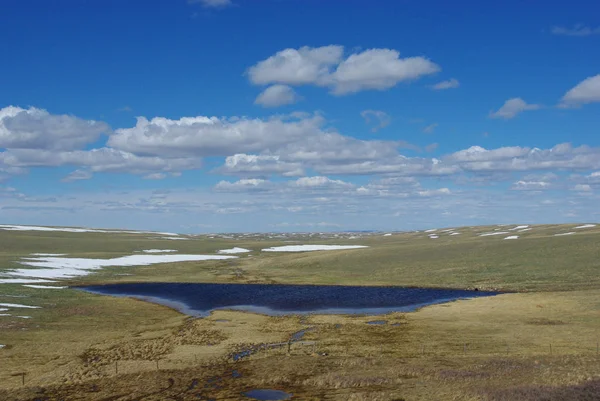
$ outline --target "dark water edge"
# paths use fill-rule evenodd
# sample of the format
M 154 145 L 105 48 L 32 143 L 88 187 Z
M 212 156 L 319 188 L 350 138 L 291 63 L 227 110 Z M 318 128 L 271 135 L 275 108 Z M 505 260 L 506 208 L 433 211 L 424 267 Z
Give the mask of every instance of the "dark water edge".
M 371 286 L 297 285 L 269 284 L 222 284 L 200 283 L 127 283 L 73 287 L 91 293 L 134 298 L 167 306 L 191 316 L 205 317 L 215 310 L 233 310 L 250 312 L 274 316 L 297 314 L 360 314 L 375 315 L 396 312 L 410 312 L 424 306 L 472 298 L 497 295 L 499 292 L 474 291 L 466 290 Z

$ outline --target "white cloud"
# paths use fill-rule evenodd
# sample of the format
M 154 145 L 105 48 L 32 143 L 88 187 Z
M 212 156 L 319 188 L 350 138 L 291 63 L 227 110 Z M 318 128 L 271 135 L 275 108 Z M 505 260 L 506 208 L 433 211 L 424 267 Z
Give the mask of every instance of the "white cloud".
M 251 153 L 281 147 L 322 133 L 320 126 L 325 123 L 321 116 L 275 117 L 265 120 L 234 117 L 228 119 L 224 118 L 198 116 L 196 117 L 184 117 L 178 120 L 156 117 L 150 120 L 139 116 L 136 127 L 117 129 L 107 142 L 108 146 L 137 154 L 148 155 L 159 155 L 163 157 L 183 157 L 228 156 L 238 153 Z
M 0 109 L 0 148 L 38 149 L 57 150 L 68 150 L 77 149 L 98 139 L 101 134 L 110 132 L 109 126 L 102 122 L 80 119 L 76 117 L 67 115 L 52 115 L 45 110 L 34 108 L 24 109 L 12 106 Z
M 568 91 L 563 97 L 560 106 L 563 107 L 571 107 L 589 103 L 600 102 L 600 73 L 584 80 Z
M 146 175 L 142 178 L 149 180 L 161 180 L 166 178 L 167 176 L 166 174 L 162 173 L 151 173 Z
M 519 113 L 530 110 L 536 110 L 541 108 L 541 105 L 537 104 L 527 104 L 523 99 L 519 98 L 512 98 L 507 100 L 501 108 L 495 112 L 491 112 L 490 115 L 491 118 L 496 118 L 511 119 L 518 115 Z
M 588 36 L 598 34 L 600 34 L 600 27 L 592 28 L 588 26 L 581 24 L 574 24 L 573 28 L 569 28 L 560 26 L 553 26 L 551 32 L 556 35 L 573 36 L 579 36 L 577 37 Z
M 403 81 L 413 80 L 439 71 L 441 67 L 423 57 L 415 57 L 401 58 L 398 51 L 391 49 L 369 49 L 343 58 L 343 46 L 331 45 L 317 48 L 305 47 L 298 49 L 285 49 L 249 68 L 248 75 L 251 82 L 257 85 L 275 84 L 298 85 L 313 85 L 330 88 L 331 93 L 337 95 L 344 95 L 365 90 L 383 90 L 391 88 Z
M 303 188 L 330 188 L 334 187 L 341 188 L 351 188 L 355 186 L 350 183 L 344 181 L 338 180 L 333 180 L 323 176 L 315 176 L 313 177 L 303 177 L 291 183 L 292 186 Z
M 63 182 L 69 182 L 81 180 L 86 180 L 90 179 L 94 176 L 93 175 L 90 171 L 79 169 L 74 171 L 62 179 Z
M 451 193 L 450 189 L 446 188 L 441 188 L 439 189 L 418 191 L 418 195 L 422 197 L 429 197 L 445 195 L 450 195 Z
M 60 152 L 28 149 L 12 149 L 0 153 L 0 163 L 16 167 L 47 167 L 70 166 L 89 168 L 90 172 L 107 172 L 141 174 L 146 174 L 159 171 L 166 172 L 177 172 L 182 170 L 197 169 L 201 165 L 199 159 L 189 159 L 174 158 L 168 159 L 155 156 L 151 157 L 138 156 L 131 153 L 109 148 L 100 148 L 87 151 L 80 150 Z
M 542 181 L 525 181 L 521 180 L 516 182 L 515 182 L 511 188 L 513 190 L 528 191 L 532 191 L 546 190 L 551 188 L 551 183 Z
M 269 87 L 259 94 L 254 103 L 269 108 L 297 103 L 301 98 L 291 87 L 286 85 L 277 84 Z
M 439 144 L 437 143 L 433 143 L 426 146 L 425 147 L 425 151 L 430 152 L 432 152 L 438 149 L 439 148 Z
M 433 123 L 423 128 L 423 133 L 425 133 L 429 134 L 433 133 L 435 129 L 436 129 L 439 124 L 437 123 Z
M 289 48 L 278 52 L 274 55 L 256 64 L 248 69 L 248 75 L 252 83 L 259 85 L 263 85 L 275 83 L 293 85 L 303 85 L 308 84 L 325 85 L 329 78 L 331 67 L 336 65 L 342 60 L 343 52 L 343 46 L 330 45 L 317 48 L 313 48 L 306 46 L 296 49 Z
M 203 7 L 208 8 L 222 8 L 227 7 L 233 5 L 232 1 L 230 0 L 188 0 L 189 5 L 190 4 L 201 4 Z
M 280 161 L 280 156 L 274 155 L 261 155 L 236 154 L 226 158 L 224 166 L 213 171 L 220 174 L 250 176 L 266 176 L 271 175 L 294 176 L 300 176 L 305 174 L 301 163 L 286 162 Z
M 453 79 L 443 81 L 431 86 L 431 89 L 436 90 L 444 90 L 448 89 L 457 88 L 461 85 L 460 84 L 458 80 L 454 78 L 451 78 Z
M 370 49 L 356 54 L 352 54 L 338 66 L 335 72 L 331 75 L 332 83 L 332 94 L 343 95 L 369 89 L 380 90 L 388 89 L 403 81 L 413 80 L 425 75 L 432 74 L 439 71 L 440 67 L 427 59 L 420 57 L 411 57 L 402 59 L 398 51 L 390 49 Z
M 226 192 L 237 192 L 260 191 L 265 191 L 270 189 L 272 185 L 269 181 L 261 179 L 242 179 L 235 182 L 221 181 L 213 188 L 217 191 Z
M 578 184 L 573 187 L 574 192 L 575 191 L 580 192 L 590 192 L 592 191 L 592 187 L 590 185 L 586 184 Z
M 383 111 L 377 110 L 362 110 L 361 115 L 367 124 L 371 124 L 372 122 L 375 124 L 371 130 L 374 133 L 383 128 L 387 127 L 391 123 L 391 119 L 389 115 Z

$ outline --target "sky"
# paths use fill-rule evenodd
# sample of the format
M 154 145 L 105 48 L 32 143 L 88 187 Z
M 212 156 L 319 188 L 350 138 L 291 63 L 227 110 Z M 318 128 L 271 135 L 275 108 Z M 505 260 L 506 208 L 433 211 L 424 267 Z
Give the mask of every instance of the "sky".
M 599 221 L 600 213 L 600 3 L 592 1 L 546 2 L 460 2 L 417 0 L 4 0 L 0 20 L 0 35 L 3 39 L 0 67 L 0 223 L 156 230 L 186 233 L 284 231 L 411 230 L 481 224 L 531 224 Z

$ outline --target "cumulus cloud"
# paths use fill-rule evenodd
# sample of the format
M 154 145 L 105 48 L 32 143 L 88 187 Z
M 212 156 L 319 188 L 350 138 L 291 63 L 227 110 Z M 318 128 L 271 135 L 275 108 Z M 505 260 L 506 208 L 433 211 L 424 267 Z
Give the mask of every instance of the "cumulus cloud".
M 568 91 L 563 97 L 560 106 L 563 107 L 573 107 L 589 103 L 600 102 L 600 73 L 584 80 Z
M 371 132 L 375 133 L 379 130 L 388 126 L 391 122 L 391 117 L 386 113 L 382 111 L 378 110 L 362 110 L 361 115 L 365 120 L 366 124 L 373 124 L 375 125 L 371 128 Z
M 327 177 L 321 176 L 315 176 L 313 177 L 303 177 L 291 183 L 292 186 L 303 188 L 330 188 L 334 187 L 341 188 L 349 188 L 354 187 L 354 184 L 339 180 L 333 180 Z
M 247 73 L 251 82 L 257 85 L 277 84 L 294 85 L 314 85 L 329 88 L 331 93 L 335 95 L 345 95 L 365 90 L 384 90 L 394 87 L 400 82 L 413 80 L 440 71 L 440 66 L 423 57 L 414 57 L 400 58 L 400 53 L 392 49 L 368 49 L 358 53 L 354 53 L 345 58 L 343 46 L 331 45 L 317 48 L 303 47 L 297 49 L 287 48 L 249 68 Z
M 258 152 L 271 148 L 279 148 L 293 142 L 301 141 L 308 136 L 319 136 L 324 120 L 321 116 L 316 115 L 285 118 L 280 116 L 265 120 L 233 117 L 229 118 L 206 117 L 202 116 L 192 117 L 184 117 L 178 120 L 156 117 L 149 120 L 143 117 L 138 117 L 136 127 L 117 129 L 107 142 L 108 146 L 137 154 L 148 155 L 160 155 L 164 157 L 181 157 L 229 156 L 233 154 Z
M 418 195 L 422 197 L 430 197 L 437 196 L 450 195 L 451 193 L 450 189 L 446 188 L 441 188 L 439 189 L 434 189 L 418 191 Z
M 261 155 L 236 154 L 226 158 L 223 166 L 213 171 L 216 173 L 228 175 L 257 176 L 282 175 L 283 176 L 300 176 L 305 174 L 301 163 L 287 162 L 281 161 L 279 155 Z
M 171 172 L 199 168 L 200 161 L 192 159 L 165 159 L 158 157 L 148 157 L 138 156 L 131 153 L 109 148 L 100 148 L 87 151 L 81 150 L 60 152 L 28 149 L 12 149 L 0 153 L 0 163 L 15 167 L 51 167 L 66 166 L 85 167 L 94 172 L 107 172 L 141 174 L 146 174 L 159 171 Z
M 262 179 L 242 179 L 236 182 L 222 181 L 215 185 L 214 190 L 224 192 L 242 192 L 265 191 L 270 189 L 272 185 L 269 181 Z
M 311 84 L 323 86 L 327 84 L 331 72 L 331 68 L 341 62 L 343 54 L 343 46 L 330 45 L 317 48 L 313 48 L 306 46 L 296 49 L 289 48 L 281 51 L 249 68 L 247 73 L 251 82 L 257 85 L 263 85 L 275 83 L 293 85 L 302 85 Z
M 380 90 L 388 89 L 403 81 L 413 80 L 425 75 L 433 74 L 440 70 L 439 66 L 423 57 L 411 57 L 402 59 L 398 51 L 390 49 L 371 49 L 351 55 L 340 64 L 331 76 L 332 82 L 332 93 L 336 95 L 343 95 L 369 89 Z
M 520 180 L 515 182 L 511 188 L 512 190 L 529 191 L 533 191 L 546 190 L 551 188 L 552 184 L 548 182 L 542 181 L 526 181 Z
M 294 89 L 287 85 L 276 84 L 269 87 L 259 94 L 254 103 L 261 106 L 270 108 L 293 104 L 302 99 L 294 90 Z
M 447 80 L 445 80 L 433 85 L 430 88 L 434 90 L 444 90 L 448 89 L 457 88 L 461 85 L 460 84 L 458 80 L 454 78 Z
M 532 110 L 536 110 L 541 108 L 541 105 L 537 104 L 530 104 L 526 103 L 523 99 L 519 98 L 511 98 L 505 102 L 503 106 L 499 110 L 490 113 L 490 117 L 493 118 L 511 119 L 515 117 L 522 112 Z
M 556 35 L 572 36 L 579 37 L 588 36 L 598 34 L 600 34 L 600 27 L 593 28 L 580 23 L 575 25 L 571 28 L 561 26 L 556 26 L 552 27 L 551 32 Z
M 42 109 L 33 108 L 25 109 L 19 107 L 9 106 L 0 110 L 0 148 L 38 149 L 49 150 L 69 150 L 76 149 L 93 142 L 103 133 L 110 133 L 110 128 L 106 123 L 89 120 L 84 120 L 70 115 L 53 115 Z

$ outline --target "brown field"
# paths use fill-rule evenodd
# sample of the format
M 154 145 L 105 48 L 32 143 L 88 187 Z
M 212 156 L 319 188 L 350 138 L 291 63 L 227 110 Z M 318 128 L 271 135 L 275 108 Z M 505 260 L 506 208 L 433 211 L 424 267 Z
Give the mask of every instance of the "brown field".
M 464 235 L 431 240 L 422 234 L 400 234 L 389 237 L 373 236 L 358 240 L 314 241 L 320 243 L 370 245 L 365 250 L 284 254 L 256 254 L 231 261 L 190 262 L 127 268 L 134 276 L 114 276 L 119 267 L 67 282 L 71 284 L 131 281 L 164 281 L 377 284 L 467 288 L 497 288 L 516 292 L 426 307 L 412 313 L 395 313 L 384 316 L 333 316 L 329 315 L 273 317 L 241 312 L 217 311 L 205 319 L 192 319 L 166 307 L 131 299 L 93 295 L 74 290 L 36 290 L 13 284 L 0 284 L 0 302 L 40 305 L 42 309 L 26 310 L 31 319 L 1 318 L 0 327 L 0 375 L 0 400 L 240 400 L 244 391 L 257 388 L 286 390 L 299 400 L 600 400 L 600 284 L 597 271 L 600 266 L 600 229 L 566 237 L 554 237 L 554 233 L 572 230 L 572 226 L 539 226 L 513 241 L 475 235 L 492 228 L 459 229 Z M 179 249 L 181 253 L 207 253 L 236 245 L 255 250 L 278 244 L 270 239 L 248 241 L 198 238 L 170 242 L 123 235 L 97 241 L 97 234 L 0 233 L 4 240 L 1 258 L 9 269 L 20 256 L 33 252 L 64 252 L 82 257 L 112 257 L 150 248 Z M 243 349 L 255 349 L 250 357 L 235 361 L 230 356 Z M 293 333 L 309 327 L 301 342 L 286 343 Z M 386 325 L 367 325 L 367 320 L 388 320 Z

